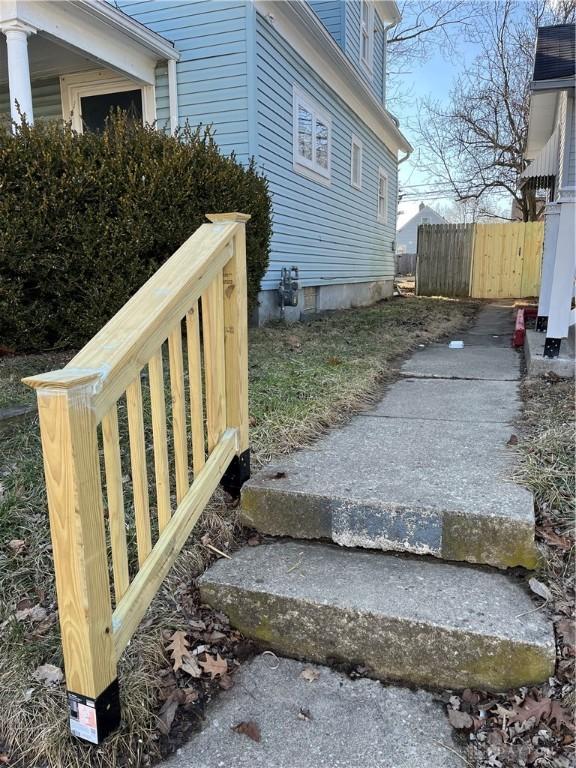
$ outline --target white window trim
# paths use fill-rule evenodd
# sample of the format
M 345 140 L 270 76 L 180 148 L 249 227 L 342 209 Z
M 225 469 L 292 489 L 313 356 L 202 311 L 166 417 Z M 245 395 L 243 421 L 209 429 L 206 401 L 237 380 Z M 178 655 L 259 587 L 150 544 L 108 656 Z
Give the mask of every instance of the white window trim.
M 359 26 L 360 30 L 359 52 L 360 64 L 369 76 L 373 77 L 374 48 L 375 26 L 374 6 L 372 0 L 360 0 L 360 22 Z M 362 54 L 363 48 L 364 19 L 363 8 L 368 6 L 368 26 L 367 30 L 368 36 L 368 48 L 369 50 L 368 59 L 365 59 Z
M 384 168 L 380 166 L 378 169 L 377 186 L 377 220 L 379 223 L 386 224 L 388 223 L 388 214 L 389 192 L 389 178 L 388 174 Z M 384 215 L 380 215 L 380 181 L 383 177 L 386 179 L 386 190 L 384 210 Z
M 361 140 L 356 135 L 352 134 L 351 143 L 351 153 L 350 157 L 351 167 L 350 176 L 351 186 L 358 190 L 362 189 L 363 159 L 363 145 Z M 355 182 L 354 177 L 354 165 L 353 161 L 354 157 L 354 148 L 355 146 L 359 148 L 359 178 L 358 182 Z
M 81 115 L 81 98 L 84 97 L 133 90 L 141 90 L 142 94 L 143 123 L 152 125 L 156 120 L 156 106 L 154 85 L 146 85 L 109 70 L 102 69 L 73 74 L 60 76 L 60 82 L 62 109 L 62 114 L 64 121 L 71 120 L 73 129 L 80 133 L 84 132 Z
M 293 85 L 293 170 L 297 173 L 327 186 L 330 186 L 331 172 L 332 134 L 332 119 L 320 105 L 298 86 Z M 298 107 L 302 103 L 315 117 L 319 117 L 328 129 L 328 166 L 325 170 L 315 162 L 302 157 L 299 153 L 298 136 Z M 313 159 L 315 155 L 315 149 L 313 143 Z

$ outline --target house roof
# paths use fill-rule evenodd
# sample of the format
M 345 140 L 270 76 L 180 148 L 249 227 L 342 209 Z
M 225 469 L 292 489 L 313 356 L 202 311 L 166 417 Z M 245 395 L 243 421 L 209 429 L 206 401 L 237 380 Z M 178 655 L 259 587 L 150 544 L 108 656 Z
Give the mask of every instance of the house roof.
M 548 80 L 554 80 L 575 76 L 576 47 L 576 24 L 557 25 L 538 28 L 533 81 L 538 82 Z
M 421 204 L 416 201 L 411 201 L 402 203 L 400 203 L 397 218 L 397 232 L 399 232 L 420 213 L 431 212 L 436 216 L 443 219 L 444 218 L 432 208 L 426 205 L 422 209 L 420 206 Z

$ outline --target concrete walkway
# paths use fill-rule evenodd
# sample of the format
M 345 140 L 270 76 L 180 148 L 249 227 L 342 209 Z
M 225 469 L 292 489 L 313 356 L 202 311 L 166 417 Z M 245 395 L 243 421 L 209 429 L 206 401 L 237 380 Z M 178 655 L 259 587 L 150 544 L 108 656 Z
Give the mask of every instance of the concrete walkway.
M 243 496 L 244 523 L 272 535 L 331 540 L 341 545 L 400 551 L 504 567 L 520 565 L 531 568 L 535 565 L 533 501 L 530 492 L 509 481 L 514 469 L 514 452 L 507 444 L 514 429 L 513 423 L 519 414 L 520 354 L 511 349 L 512 308 L 491 304 L 481 311 L 473 328 L 464 335 L 464 349 L 449 349 L 447 343 L 430 345 L 404 363 L 401 380 L 392 386 L 378 407 L 358 417 L 343 429 L 331 432 L 312 447 L 295 453 L 270 466 L 246 485 Z
M 230 560 L 221 559 L 199 579 L 202 599 L 228 615 L 233 626 L 286 658 L 270 669 L 270 657 L 259 657 L 238 672 L 234 688 L 222 694 L 208 713 L 206 727 L 171 760 L 172 768 L 244 768 L 451 768 L 466 761 L 441 708 L 430 693 L 397 687 L 403 683 L 431 688 L 498 690 L 544 681 L 555 671 L 554 630 L 542 611 L 536 611 L 523 579 L 505 572 L 509 566 L 533 567 L 536 559 L 532 494 L 510 481 L 515 468 L 514 448 L 508 444 L 520 411 L 519 387 L 521 356 L 509 347 L 513 324 L 512 305 L 485 305 L 473 327 L 463 335 L 464 349 L 451 351 L 446 343 L 430 345 L 403 363 L 402 375 L 376 407 L 322 438 L 310 448 L 290 455 L 253 478 L 243 489 L 243 521 L 266 534 L 288 538 L 241 550 Z M 329 663 L 333 660 L 364 667 L 374 680 L 352 680 L 324 666 L 317 680 L 308 683 L 299 676 L 309 662 Z M 258 744 L 230 729 L 234 724 L 256 720 L 263 736 Z M 311 719 L 297 717 L 300 710 L 310 711 Z

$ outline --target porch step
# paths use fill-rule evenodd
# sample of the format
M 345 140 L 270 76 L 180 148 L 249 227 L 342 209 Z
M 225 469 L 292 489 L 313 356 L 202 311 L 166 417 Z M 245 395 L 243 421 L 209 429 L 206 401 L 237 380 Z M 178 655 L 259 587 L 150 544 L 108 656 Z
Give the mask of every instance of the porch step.
M 366 666 L 374 678 L 425 686 L 459 689 L 473 686 L 485 690 L 498 690 L 540 682 L 554 673 L 555 647 L 552 626 L 535 607 L 524 585 L 505 574 L 424 559 L 342 549 L 332 545 L 286 541 L 244 548 L 230 560 L 220 560 L 200 578 L 201 598 L 230 617 L 231 623 L 246 635 L 281 654 L 320 663 L 333 659 Z
M 428 554 L 442 559 L 487 564 L 502 568 L 517 566 L 535 568 L 537 556 L 534 540 L 534 513 L 532 493 L 510 481 L 515 469 L 514 448 L 507 444 L 515 428 L 512 423 L 519 413 L 518 385 L 515 381 L 404 378 L 392 386 L 379 406 L 354 419 L 349 425 L 327 434 L 308 449 L 297 452 L 265 468 L 244 486 L 242 497 L 242 523 L 270 535 L 309 539 L 327 539 L 345 546 Z M 486 349 L 489 356 L 510 350 Z M 448 350 L 457 356 L 467 350 Z

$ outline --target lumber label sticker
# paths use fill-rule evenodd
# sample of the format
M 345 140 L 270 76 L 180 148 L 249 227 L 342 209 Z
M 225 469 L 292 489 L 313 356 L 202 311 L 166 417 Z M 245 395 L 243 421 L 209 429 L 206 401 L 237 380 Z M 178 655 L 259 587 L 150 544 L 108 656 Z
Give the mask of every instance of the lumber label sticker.
M 73 735 L 95 744 L 98 744 L 97 718 L 96 714 L 95 701 L 77 694 L 69 692 L 68 697 L 70 716 L 70 728 Z

